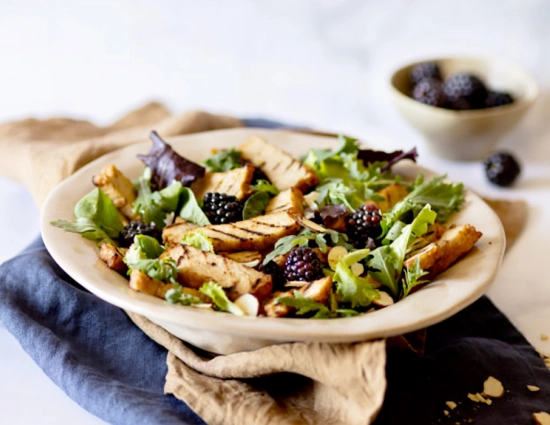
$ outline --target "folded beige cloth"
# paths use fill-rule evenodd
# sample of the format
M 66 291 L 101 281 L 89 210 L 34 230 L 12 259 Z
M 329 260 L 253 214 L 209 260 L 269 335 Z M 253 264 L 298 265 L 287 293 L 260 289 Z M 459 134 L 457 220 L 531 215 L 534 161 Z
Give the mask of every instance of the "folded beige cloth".
M 169 350 L 167 359 L 168 369 L 165 390 L 185 402 L 210 425 L 325 424 L 357 425 L 372 423 L 383 402 L 386 385 L 385 375 L 386 345 L 384 340 L 351 344 L 314 344 L 294 343 L 265 348 L 252 352 L 221 356 L 210 359 L 202 357 L 175 337 L 143 317 L 129 313 L 130 317 L 146 334 Z M 29 119 L 0 125 L 0 173 L 27 185 L 39 207 L 53 187 L 76 170 L 100 155 L 129 144 L 146 140 L 150 131 L 155 128 L 162 137 L 225 128 L 243 126 L 240 120 L 230 117 L 199 112 L 173 115 L 158 103 L 151 103 L 131 113 L 108 127 L 99 127 L 89 122 L 63 118 L 44 120 Z M 404 339 L 400 344 L 408 345 Z

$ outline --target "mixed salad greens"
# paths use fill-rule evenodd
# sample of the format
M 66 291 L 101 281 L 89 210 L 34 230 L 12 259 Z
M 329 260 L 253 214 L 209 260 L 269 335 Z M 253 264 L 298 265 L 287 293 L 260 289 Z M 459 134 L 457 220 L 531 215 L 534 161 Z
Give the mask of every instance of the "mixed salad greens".
M 288 315 L 317 318 L 348 317 L 369 311 L 383 295 L 397 301 L 409 295 L 414 288 L 427 282 L 428 272 L 422 269 L 418 260 L 406 268 L 405 262 L 434 223 L 445 223 L 464 204 L 464 187 L 460 184 L 447 182 L 444 175 L 427 180 L 421 174 L 413 181 L 406 181 L 392 172 L 393 165 L 402 159 L 416 160 L 416 150 L 388 153 L 362 149 L 356 139 L 340 136 L 338 145 L 333 149 L 311 149 L 301 159 L 302 164 L 314 172 L 319 183 L 305 191 L 303 216 L 298 220 L 302 225 L 296 233 L 279 238 L 269 249 L 262 250 L 260 260 L 246 262 L 241 264 L 266 273 L 274 262 L 284 269 L 284 258 L 296 247 L 312 248 L 323 261 L 323 274 L 333 282 L 327 295 L 320 300 L 306 295 L 299 282 L 285 282 L 277 287 L 267 299 L 259 300 L 259 313 L 263 312 L 263 305 L 267 303 L 287 306 Z M 131 182 L 135 196 L 131 203 L 131 214 L 122 215 L 116 198 L 100 187 L 95 188 L 78 202 L 74 209 L 74 221 L 57 220 L 51 224 L 67 231 L 79 233 L 85 238 L 113 247 L 122 257 L 129 274 L 136 269 L 150 278 L 170 286 L 163 296 L 168 302 L 191 306 L 211 304 L 214 309 L 239 315 L 250 314 L 239 300 L 231 299 L 219 282 L 207 280 L 197 291 L 187 291 L 179 276 L 178 263 L 164 254 L 165 248 L 161 239 L 145 234 L 134 235 L 132 246 L 121 247 L 120 236 L 131 217 L 159 230 L 171 225 L 177 217 L 195 226 L 195 230 L 184 235 L 179 243 L 210 253 L 216 253 L 213 242 L 204 230 L 213 225 L 202 208 L 202 199 L 195 196 L 191 183 L 201 180 L 207 173 L 222 173 L 237 169 L 253 161 L 236 148 L 218 151 L 200 165 L 183 158 L 153 132 L 153 147 L 148 155 L 138 157 L 145 163 L 142 175 Z M 379 192 L 394 183 L 406 188 L 406 195 L 387 210 L 381 212 L 380 233 L 374 240 L 370 239 L 359 245 L 350 241 L 345 225 L 347 217 L 367 202 L 375 203 L 386 200 Z M 243 201 L 242 220 L 249 220 L 263 215 L 269 202 L 281 193 L 276 183 L 271 181 L 256 167 L 257 172 L 250 188 L 250 193 Z M 341 255 L 331 259 L 329 252 L 339 246 Z

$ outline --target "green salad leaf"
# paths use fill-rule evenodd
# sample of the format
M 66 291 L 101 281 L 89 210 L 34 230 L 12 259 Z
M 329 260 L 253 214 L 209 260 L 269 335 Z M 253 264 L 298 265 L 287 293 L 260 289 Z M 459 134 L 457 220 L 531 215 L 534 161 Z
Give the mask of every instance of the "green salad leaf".
M 206 236 L 200 229 L 195 231 L 184 235 L 181 241 L 181 243 L 185 245 L 189 245 L 206 252 L 214 252 L 214 248 L 211 239 Z
M 244 204 L 243 211 L 243 218 L 244 220 L 259 216 L 263 214 L 271 198 L 279 194 L 279 190 L 272 184 L 266 180 L 260 179 L 256 184 L 251 186 L 254 191 L 254 193 L 248 197 Z
M 229 171 L 233 169 L 242 167 L 242 152 L 241 152 L 233 148 L 229 149 L 220 150 L 210 157 L 206 159 L 203 163 L 207 166 L 210 172 L 220 172 Z
M 373 278 L 389 289 L 390 293 L 395 299 L 400 295 L 400 289 L 399 285 L 403 268 L 403 264 L 408 247 L 413 243 L 416 238 L 421 236 L 426 233 L 429 225 L 434 223 L 437 215 L 428 204 L 418 214 L 411 224 L 404 226 L 399 236 L 389 245 L 384 245 L 372 251 L 366 265 L 372 270 L 368 272 L 373 276 Z
M 200 287 L 199 291 L 204 294 L 211 298 L 214 304 L 219 310 L 226 311 L 235 315 L 240 316 L 244 316 L 245 314 L 242 309 L 228 299 L 228 298 L 222 287 L 218 284 L 214 282 L 206 282 Z
M 203 226 L 211 224 L 209 220 L 206 215 L 201 208 L 194 194 L 190 188 L 184 187 L 181 194 L 182 202 L 182 207 L 179 213 L 179 216 L 190 222 L 200 226 Z
M 63 220 L 58 220 L 51 223 L 53 225 L 61 228 L 67 231 L 81 234 L 84 238 L 100 242 L 104 241 L 109 243 L 114 244 L 112 238 L 116 238 L 124 227 L 119 216 L 118 210 L 109 197 L 100 188 L 95 188 L 90 192 L 78 201 L 74 208 L 75 222 Z
M 382 230 L 382 237 L 386 237 L 396 222 L 400 220 L 406 222 L 406 216 L 415 217 L 426 204 L 430 205 L 432 210 L 436 212 L 438 221 L 445 222 L 453 212 L 458 211 L 465 200 L 464 195 L 464 189 L 462 183 L 445 183 L 446 176 L 435 177 L 427 182 L 424 181 L 424 176 L 420 175 L 417 179 L 408 195 L 402 200 L 397 203 L 390 211 L 383 214 L 383 218 L 381 222 Z M 390 240 L 388 237 L 385 242 Z
M 133 204 L 133 209 L 134 213 L 142 217 L 145 223 L 154 223 L 158 229 L 162 229 L 166 224 L 166 216 L 177 209 L 180 199 L 180 195 L 185 189 L 179 181 L 174 181 L 168 186 L 158 191 L 151 190 L 151 172 L 149 168 L 145 167 L 141 177 L 139 177 L 134 183 L 139 194 Z
M 203 301 L 199 298 L 193 295 L 183 292 L 181 285 L 176 283 L 174 288 L 169 289 L 166 293 L 165 296 L 166 301 L 172 304 L 178 304 L 186 306 L 199 304 L 203 304 Z
M 336 285 L 337 291 L 340 296 L 342 302 L 350 303 L 352 308 L 361 307 L 365 307 L 371 304 L 373 300 L 378 299 L 380 296 L 375 284 L 368 278 L 355 276 L 351 270 L 350 266 L 364 259 L 370 254 L 370 249 L 360 249 L 352 252 L 340 258 L 334 269 L 333 279 Z
M 177 265 L 174 260 L 170 258 L 162 259 L 157 258 L 163 251 L 163 247 L 159 244 L 157 240 L 149 236 L 143 235 L 136 235 L 133 243 L 126 253 L 123 260 L 130 269 L 136 269 L 141 271 L 151 278 L 160 280 L 164 282 L 175 283 L 178 275 Z
M 405 274 L 403 282 L 403 288 L 401 298 L 405 298 L 415 286 L 426 283 L 429 281 L 420 279 L 429 273 L 425 271 L 420 267 L 420 261 L 418 258 L 413 267 L 409 269 L 405 267 Z
M 321 303 L 317 302 L 312 299 L 308 297 L 303 296 L 299 291 L 295 290 L 293 292 L 294 297 L 281 297 L 277 298 L 276 302 L 295 308 L 297 315 L 302 315 L 310 313 L 315 311 L 315 315 L 311 318 L 327 318 L 331 317 L 331 313 L 329 308 L 325 305 Z

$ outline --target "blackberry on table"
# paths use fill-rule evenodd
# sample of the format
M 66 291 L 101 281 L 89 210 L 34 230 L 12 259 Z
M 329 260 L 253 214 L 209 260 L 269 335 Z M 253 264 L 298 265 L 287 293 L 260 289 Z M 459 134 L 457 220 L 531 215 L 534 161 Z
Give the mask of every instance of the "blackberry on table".
M 422 80 L 427 78 L 437 80 L 441 80 L 441 74 L 440 70 L 438 66 L 435 62 L 423 62 L 412 67 L 410 71 L 410 79 L 413 84 L 417 84 Z
M 306 247 L 294 247 L 287 256 L 284 266 L 284 275 L 287 281 L 313 281 L 324 276 L 322 263 L 318 255 L 313 249 Z
M 491 155 L 484 161 L 485 173 L 490 182 L 503 187 L 511 186 L 521 172 L 521 168 L 518 162 L 513 155 L 507 152 L 500 152 Z
M 213 224 L 221 224 L 230 223 L 242 220 L 243 203 L 234 196 L 223 193 L 211 192 L 207 192 L 204 196 L 202 208 L 210 222 Z
M 347 235 L 351 244 L 357 248 L 365 248 L 368 244 L 370 239 L 371 245 L 373 240 L 380 236 L 381 232 L 381 219 L 382 217 L 379 209 L 375 204 L 369 203 L 363 205 L 348 216 L 346 224 Z
M 149 236 L 154 238 L 162 244 L 162 234 L 161 230 L 156 227 L 154 223 L 148 224 L 142 221 L 132 221 L 123 228 L 119 235 L 119 242 L 122 247 L 129 247 L 133 243 L 135 235 L 144 235 Z
M 443 84 L 443 89 L 450 103 L 452 104 L 462 98 L 469 102 L 471 109 L 476 109 L 483 108 L 486 96 L 487 96 L 487 90 L 483 82 L 479 78 L 472 74 L 466 73 L 457 73 L 446 78 Z
M 412 97 L 416 100 L 425 104 L 438 107 L 442 107 L 446 106 L 447 98 L 443 89 L 442 81 L 431 79 L 426 78 L 417 83 L 414 88 L 412 93 Z
M 489 91 L 485 100 L 485 106 L 486 108 L 501 106 L 513 103 L 514 101 L 513 97 L 509 93 L 503 92 Z

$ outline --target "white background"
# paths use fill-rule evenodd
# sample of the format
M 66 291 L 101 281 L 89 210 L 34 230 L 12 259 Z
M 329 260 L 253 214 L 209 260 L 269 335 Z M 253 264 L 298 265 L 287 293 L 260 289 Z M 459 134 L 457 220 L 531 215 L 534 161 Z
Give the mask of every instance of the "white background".
M 147 101 L 160 100 L 177 112 L 196 108 L 244 117 L 258 116 L 358 136 L 380 149 L 419 147 L 421 164 L 449 174 L 485 196 L 528 200 L 531 211 L 526 231 L 505 259 L 501 272 L 490 291 L 490 296 L 536 346 L 550 352 L 549 343 L 540 340 L 540 333 L 550 334 L 550 293 L 547 266 L 550 213 L 550 95 L 550 2 L 542 0 L 506 1 L 429 1 L 425 0 L 351 1 L 338 0 L 234 1 L 10 1 L 0 0 L 0 121 L 36 117 L 69 116 L 106 124 Z M 390 71 L 408 60 L 459 54 L 494 57 L 520 65 L 535 77 L 541 89 L 539 100 L 526 120 L 503 140 L 501 147 L 513 150 L 525 166 L 521 181 L 512 189 L 498 189 L 486 183 L 480 163 L 454 163 L 434 158 L 424 149 L 422 138 L 401 120 L 391 104 L 387 82 Z M 34 364 L 8 332 L 0 325 L 0 422 L 10 424 L 102 423 L 67 398 Z M 38 211 L 24 188 L 0 177 L 0 262 L 14 255 L 38 235 Z

